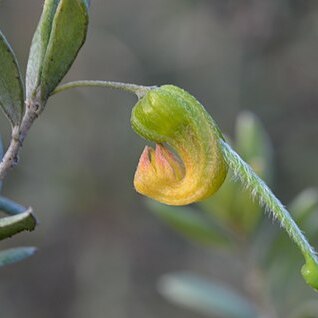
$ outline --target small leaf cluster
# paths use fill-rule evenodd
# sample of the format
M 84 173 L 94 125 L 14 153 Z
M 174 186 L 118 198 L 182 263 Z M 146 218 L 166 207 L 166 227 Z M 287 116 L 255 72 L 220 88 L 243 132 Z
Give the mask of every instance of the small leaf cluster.
M 88 0 L 45 0 L 42 14 L 32 40 L 27 67 L 25 84 L 22 77 L 18 62 L 13 50 L 4 35 L 0 32 L 0 106 L 11 124 L 12 132 L 12 138 L 6 154 L 3 153 L 2 142 L 0 145 L 0 187 L 8 169 L 17 163 L 18 159 L 17 155 L 25 137 L 33 122 L 43 110 L 51 94 L 69 70 L 86 38 L 88 22 Z M 0 197 L 0 210 L 11 216 L 0 218 L 0 240 L 10 237 L 22 231 L 32 231 L 37 223 L 31 208 L 26 208 L 7 198 Z M 36 249 L 32 247 L 25 247 L 0 252 L 0 266 L 15 262 L 33 254 Z

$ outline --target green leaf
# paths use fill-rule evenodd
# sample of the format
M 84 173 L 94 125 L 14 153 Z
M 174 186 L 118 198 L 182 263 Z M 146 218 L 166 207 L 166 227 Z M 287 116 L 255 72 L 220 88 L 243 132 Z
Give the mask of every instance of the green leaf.
M 30 52 L 27 74 L 27 98 L 32 99 L 39 90 L 41 98 L 44 102 L 66 74 L 73 63 L 86 38 L 88 22 L 88 2 L 84 0 L 47 0 L 37 29 L 34 35 Z
M 2 160 L 4 154 L 3 149 L 3 145 L 1 135 L 0 138 L 0 160 Z
M 314 211 L 318 209 L 318 189 L 310 188 L 306 189 L 296 196 L 297 197 L 293 200 L 289 206 L 289 208 L 292 214 L 298 222 L 301 222 L 307 217 Z
M 26 79 L 26 94 L 27 100 L 30 100 L 35 94 L 38 87 L 40 83 L 40 77 L 42 69 L 42 66 L 45 55 L 49 41 L 51 32 L 53 19 L 56 11 L 59 0 L 46 0 L 45 2 L 40 20 L 36 30 L 34 34 L 30 50 L 27 68 Z
M 22 213 L 26 211 L 27 209 L 21 205 L 7 198 L 0 196 L 0 209 L 8 214 L 14 215 Z
M 204 210 L 218 218 L 222 223 L 233 231 L 241 236 L 247 236 L 254 232 L 263 215 L 262 210 L 258 203 L 252 199 L 250 193 L 246 189 L 242 188 L 240 184 L 233 182 L 233 176 L 230 171 L 224 183 L 218 192 L 208 199 L 200 203 Z M 258 174 L 268 181 L 272 178 L 271 161 L 272 163 L 272 149 L 270 139 L 259 119 L 252 113 L 246 111 L 239 114 L 236 121 L 236 128 L 235 137 L 236 143 L 234 147 L 240 154 L 253 168 Z
M 206 314 L 213 318 L 215 315 L 227 318 L 256 318 L 261 316 L 257 312 L 256 306 L 250 301 L 227 286 L 223 285 L 223 284 L 205 280 L 197 275 L 183 272 L 183 273 L 168 274 L 161 277 L 158 284 L 159 292 L 165 297 L 172 302 L 200 313 Z
M 1 135 L 0 138 L 0 162 L 2 159 L 4 154 L 3 149 L 3 145 Z M 2 180 L 0 180 L 0 193 L 2 189 Z
M 239 184 L 233 181 L 233 177 L 231 172 L 229 172 L 227 177 L 221 188 L 211 197 L 199 203 L 203 210 L 214 217 L 225 227 L 240 236 L 247 236 L 254 232 L 262 216 L 262 210 L 258 203 L 253 200 L 247 190 L 245 189 Z
M 0 240 L 10 237 L 22 231 L 33 231 L 37 223 L 36 219 L 32 213 L 32 209 L 30 207 L 26 212 L 12 216 L 0 219 Z
M 61 0 L 57 8 L 55 16 L 53 21 L 51 34 L 43 65 L 42 78 L 42 96 L 47 97 L 56 87 L 66 74 L 71 66 L 84 42 L 86 38 L 88 22 L 88 14 L 86 1 L 80 0 Z
M 35 247 L 17 247 L 19 248 L 14 248 L 3 251 L 0 252 L 0 267 L 14 263 L 18 262 L 33 255 L 37 250 Z
M 290 210 L 295 219 L 304 231 L 307 237 L 311 239 L 316 238 L 318 233 L 317 234 L 318 211 L 318 189 L 314 188 L 308 188 L 303 191 L 294 199 L 290 205 Z
M 268 135 L 259 119 L 252 113 L 247 111 L 244 111 L 239 114 L 237 118 L 236 125 L 236 143 L 235 148 L 245 161 L 249 163 L 259 176 L 264 179 L 268 183 L 270 183 L 272 175 L 271 167 L 272 165 L 272 149 L 271 142 Z
M 23 85 L 19 68 L 16 58 L 12 49 L 3 34 L 0 31 L 0 100 L 0 105 L 1 107 L 13 126 L 17 126 L 20 122 L 22 117 L 24 105 L 24 96 Z
M 205 245 L 226 244 L 230 242 L 228 237 L 223 233 L 221 228 L 215 224 L 212 223 L 210 219 L 204 217 L 200 211 L 196 211 L 189 207 L 174 207 L 162 204 L 152 200 L 147 200 L 147 205 L 152 212 L 168 224 L 172 228 L 187 238 L 198 242 Z

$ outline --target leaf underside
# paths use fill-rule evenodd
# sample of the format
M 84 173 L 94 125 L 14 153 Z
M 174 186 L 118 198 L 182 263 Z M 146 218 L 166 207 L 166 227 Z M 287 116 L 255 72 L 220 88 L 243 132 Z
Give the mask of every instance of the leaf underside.
M 0 267 L 14 263 L 18 262 L 24 259 L 33 255 L 37 250 L 35 247 L 19 247 L 17 248 L 13 248 L 5 250 L 0 252 Z
M 1 107 L 13 126 L 17 126 L 20 122 L 22 117 L 24 105 L 24 96 L 23 85 L 19 68 L 16 58 L 13 51 L 8 42 L 2 33 L 0 31 L 0 105 Z

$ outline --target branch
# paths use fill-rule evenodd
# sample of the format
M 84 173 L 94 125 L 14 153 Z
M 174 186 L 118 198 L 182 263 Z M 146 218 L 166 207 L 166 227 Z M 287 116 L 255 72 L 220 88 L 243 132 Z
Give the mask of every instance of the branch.
M 10 144 L 0 164 L 0 180 L 4 179 L 10 169 L 18 163 L 18 156 L 20 149 L 22 146 L 25 138 L 34 121 L 39 115 L 44 108 L 43 102 L 42 102 L 40 97 L 36 96 L 33 101 L 25 101 L 26 110 L 20 126 L 13 126 Z M 147 92 L 156 86 L 145 86 L 133 84 L 117 82 L 107 81 L 81 80 L 83 81 L 76 81 L 64 84 L 58 87 L 52 92 L 51 96 L 64 91 L 65 90 L 78 87 L 104 87 L 122 90 L 135 94 L 139 98 L 143 97 Z
M 35 100 L 32 102 L 26 102 L 26 110 L 22 120 L 20 126 L 14 126 L 12 130 L 12 134 L 10 143 L 8 148 L 5 154 L 0 163 L 0 180 L 4 179 L 10 169 L 15 166 L 18 162 L 18 157 L 19 151 L 23 144 L 25 138 L 34 121 L 38 117 L 40 110 L 44 107 L 40 107 L 40 103 Z

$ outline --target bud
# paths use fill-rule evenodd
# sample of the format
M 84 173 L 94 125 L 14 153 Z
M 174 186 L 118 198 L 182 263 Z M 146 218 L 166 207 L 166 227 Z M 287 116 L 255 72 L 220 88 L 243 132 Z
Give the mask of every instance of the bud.
M 307 284 L 309 285 L 317 291 L 318 291 L 318 272 L 317 259 L 313 260 L 310 256 L 307 256 L 306 258 L 305 256 L 306 262 L 302 267 L 301 270 L 302 275 L 304 278 Z
M 140 135 L 146 139 L 157 143 L 156 150 L 146 147 L 140 159 L 135 176 L 134 183 L 137 192 L 169 205 L 184 205 L 205 199 L 217 191 L 222 184 L 227 174 L 227 165 L 224 160 L 220 143 L 223 138 L 216 124 L 200 103 L 192 95 L 177 87 L 170 84 L 148 91 L 145 96 L 140 99 L 133 109 L 131 119 L 132 128 Z M 168 149 L 167 145 L 171 146 L 176 152 L 180 159 Z

